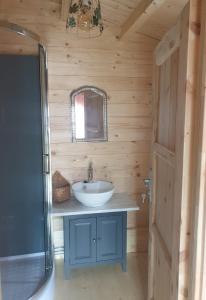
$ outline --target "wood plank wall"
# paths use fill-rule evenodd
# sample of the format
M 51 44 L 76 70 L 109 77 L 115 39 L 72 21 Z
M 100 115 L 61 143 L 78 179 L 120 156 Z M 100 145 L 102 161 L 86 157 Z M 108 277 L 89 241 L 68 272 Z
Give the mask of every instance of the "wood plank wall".
M 96 179 L 107 179 L 113 181 L 117 192 L 128 192 L 141 205 L 141 211 L 137 213 L 130 213 L 128 221 L 128 252 L 147 251 L 148 229 L 148 208 L 146 203 L 142 205 L 139 194 L 145 191 L 143 180 L 148 174 L 150 163 L 150 150 L 152 119 L 151 96 L 152 66 L 152 53 L 157 41 L 135 33 L 135 39 L 117 41 L 111 30 L 107 28 L 100 39 L 81 39 L 66 32 L 65 25 L 60 19 L 60 1 L 29 1 L 1 0 L 0 17 L 23 26 L 39 34 L 44 41 L 48 51 L 49 89 L 49 101 L 51 132 L 52 172 L 58 170 L 71 182 L 75 180 L 85 178 L 89 161 L 93 161 L 95 170 L 94 175 Z M 74 144 L 71 141 L 70 92 L 83 85 L 93 85 L 103 89 L 108 93 L 108 121 L 109 143 L 84 143 Z M 14 53 L 31 53 L 31 46 L 27 47 L 16 41 L 8 38 L 8 32 L 6 35 L 0 30 L 0 51 L 6 53 L 8 49 Z M 54 222 L 55 238 L 55 245 L 61 249 L 63 244 L 62 223 L 59 218 Z

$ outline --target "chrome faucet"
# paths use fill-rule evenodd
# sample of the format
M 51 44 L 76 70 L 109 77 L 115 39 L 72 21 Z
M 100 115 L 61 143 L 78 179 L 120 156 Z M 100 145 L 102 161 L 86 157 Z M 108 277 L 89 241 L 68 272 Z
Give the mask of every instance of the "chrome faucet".
M 92 162 L 89 163 L 88 172 L 88 182 L 92 182 L 93 180 L 93 166 Z

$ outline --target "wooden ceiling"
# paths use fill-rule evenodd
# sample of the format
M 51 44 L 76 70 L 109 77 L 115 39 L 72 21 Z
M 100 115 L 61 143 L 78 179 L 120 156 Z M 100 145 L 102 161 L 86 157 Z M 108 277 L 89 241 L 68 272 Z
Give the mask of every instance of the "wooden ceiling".
M 189 0 L 100 0 L 101 2 L 102 11 L 105 27 L 113 31 L 115 35 L 121 38 L 126 38 L 124 37 L 135 39 L 135 34 L 140 33 L 152 38 L 159 40 L 165 33 L 176 21 L 179 14 L 188 1 Z M 0 0 L 0 19 L 5 18 L 9 19 L 12 21 L 20 21 L 20 24 L 26 23 L 30 21 L 36 21 L 37 25 L 39 23 L 55 22 L 55 19 L 59 19 L 62 18 L 62 14 L 65 15 L 65 5 L 68 5 L 69 0 Z
M 165 33 L 176 23 L 177 19 L 185 5 L 187 4 L 188 0 L 154 0 L 148 9 L 143 13 L 141 15 L 136 21 L 130 30 L 132 32 L 138 33 L 139 32 L 151 37 L 155 38 L 160 40 Z M 144 1 L 146 0 L 141 0 Z
M 128 34 L 142 33 L 148 36 L 159 40 L 176 21 L 181 11 L 189 0 L 101 0 L 102 13 L 104 21 L 106 27 L 112 28 L 116 33 L 117 37 L 122 38 Z M 65 17 L 65 10 L 66 12 L 69 0 L 59 0 L 62 1 L 62 14 L 63 20 Z

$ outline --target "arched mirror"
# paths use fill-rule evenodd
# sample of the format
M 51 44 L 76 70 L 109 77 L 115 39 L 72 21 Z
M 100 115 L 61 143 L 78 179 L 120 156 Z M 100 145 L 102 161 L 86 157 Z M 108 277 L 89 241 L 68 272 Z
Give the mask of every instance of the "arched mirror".
M 72 138 L 73 142 L 89 142 L 106 141 L 108 140 L 107 135 L 107 97 L 106 93 L 102 90 L 92 86 L 85 86 L 76 90 L 71 93 L 72 119 Z

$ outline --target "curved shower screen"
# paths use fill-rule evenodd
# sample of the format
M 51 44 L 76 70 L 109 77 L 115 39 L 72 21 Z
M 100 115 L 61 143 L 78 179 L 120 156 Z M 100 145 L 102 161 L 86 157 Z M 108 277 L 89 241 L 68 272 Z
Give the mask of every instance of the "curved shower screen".
M 4 30 L 0 29 L 1 44 L 0 49 L 0 137 L 1 141 L 0 152 L 0 163 L 1 167 L 0 178 L 0 278 L 1 300 L 26 300 L 32 297 L 47 280 L 51 274 L 53 266 L 50 211 L 51 198 L 50 157 L 47 94 L 47 76 L 46 53 L 43 47 L 33 40 L 26 43 L 27 31 L 14 25 L 7 28 L 14 35 L 15 28 L 20 36 L 10 39 L 8 32 L 4 35 Z M 11 44 L 15 41 L 15 45 Z

